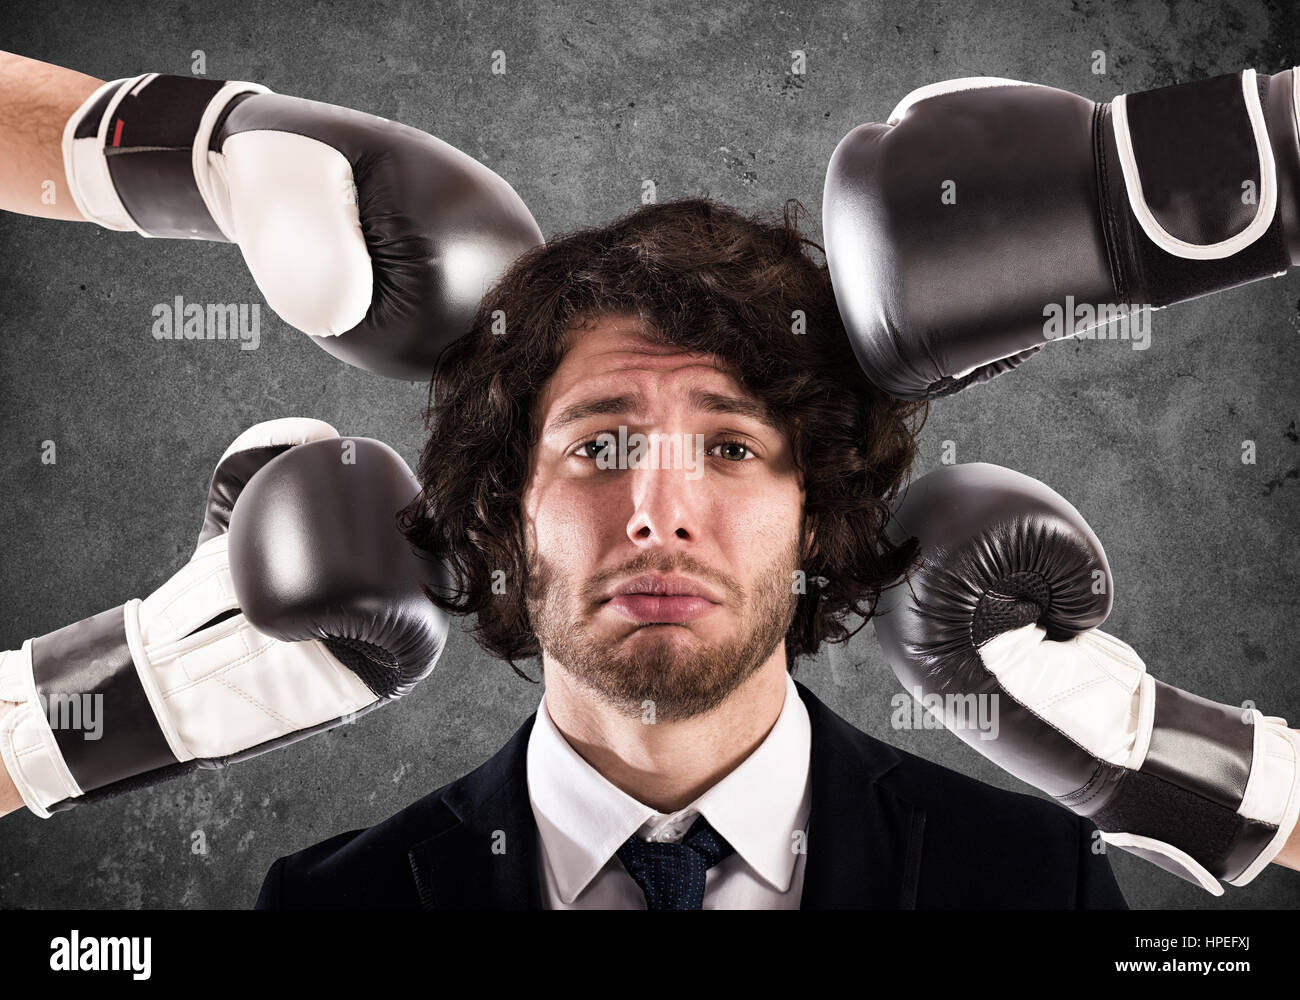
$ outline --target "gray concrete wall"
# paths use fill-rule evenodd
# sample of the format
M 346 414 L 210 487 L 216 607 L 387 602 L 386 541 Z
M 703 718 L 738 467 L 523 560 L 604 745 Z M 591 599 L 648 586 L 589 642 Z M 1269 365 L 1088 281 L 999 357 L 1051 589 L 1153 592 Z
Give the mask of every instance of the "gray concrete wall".
M 190 70 L 192 50 L 204 50 L 209 77 L 260 81 L 277 91 L 363 110 L 428 130 L 485 162 L 517 188 L 547 235 L 613 218 L 638 204 L 643 177 L 656 180 L 660 200 L 706 193 L 746 210 L 774 209 L 793 196 L 819 214 L 825 162 L 838 140 L 859 122 L 882 119 L 911 88 L 956 76 L 993 75 L 1038 81 L 1097 99 L 1250 67 L 1274 73 L 1300 60 L 1300 30 L 1288 4 L 916 3 L 636 3 L 636 9 L 563 1 L 532 9 L 367 0 L 357 4 L 42 4 L 5 13 L 0 46 L 104 78 Z M 413 464 L 421 443 L 422 387 L 379 379 L 338 363 L 263 307 L 259 350 L 218 342 L 157 342 L 150 333 L 155 302 L 261 302 L 234 246 L 143 239 L 88 226 L 0 214 L 0 649 L 151 591 L 190 555 L 212 464 L 241 428 L 276 415 L 320 416 L 348 434 L 382 437 Z M 1114 569 L 1117 602 L 1106 629 L 1128 640 L 1160 679 L 1234 705 L 1247 699 L 1300 725 L 1294 629 L 1300 588 L 1299 277 L 1295 273 L 1157 312 L 1149 350 L 1098 340 L 1052 345 L 1016 374 L 936 405 L 923 437 L 922 472 L 939 465 L 942 442 L 953 441 L 958 460 L 1002 463 L 1045 481 L 1076 504 L 1103 540 Z M 0 821 L 0 904 L 11 907 L 249 907 L 272 860 L 335 833 L 370 825 L 488 758 L 536 706 L 541 693 L 456 631 L 435 673 L 402 703 L 284 751 L 42 821 L 22 812 Z M 891 730 L 889 699 L 898 688 L 869 628 L 801 668 L 798 676 L 844 717 L 879 738 L 995 785 L 1027 791 L 945 732 Z M 1121 851 L 1110 859 L 1132 907 L 1293 907 L 1300 903 L 1300 875 L 1273 867 L 1249 887 L 1217 900 Z M 788 73 L 794 49 L 807 52 L 807 76 Z M 40 463 L 44 440 L 57 442 L 57 465 Z M 489 73 L 494 49 L 506 52 L 506 75 Z M 1240 461 L 1245 439 L 1257 442 L 1257 464 Z M 1094 50 L 1107 53 L 1107 74 L 1091 72 Z M 203 831 L 208 853 L 192 853 L 194 831 Z

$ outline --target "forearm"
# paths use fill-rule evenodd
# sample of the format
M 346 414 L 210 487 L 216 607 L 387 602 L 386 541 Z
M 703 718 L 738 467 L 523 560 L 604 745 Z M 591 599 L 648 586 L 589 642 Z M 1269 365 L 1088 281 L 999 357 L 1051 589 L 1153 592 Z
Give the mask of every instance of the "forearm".
M 1300 871 L 1300 827 L 1297 827 L 1290 836 L 1283 850 L 1273 859 L 1273 863 L 1294 870 Z
M 1300 824 L 1297 824 L 1290 835 L 1282 851 L 1275 856 L 1272 863 L 1295 870 L 1300 871 Z
M 68 118 L 104 82 L 73 70 L 0 51 L 0 209 L 46 218 L 85 221 L 67 188 L 62 152 L 62 133 Z
M 4 763 L 0 760 L 0 817 L 23 807 L 24 803 Z M 17 705 L 13 703 L 0 701 L 0 720 Z

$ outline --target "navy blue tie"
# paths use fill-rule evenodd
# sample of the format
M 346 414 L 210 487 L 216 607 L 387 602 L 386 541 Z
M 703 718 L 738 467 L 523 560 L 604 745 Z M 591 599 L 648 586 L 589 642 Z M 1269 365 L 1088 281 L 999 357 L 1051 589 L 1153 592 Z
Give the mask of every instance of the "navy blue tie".
M 629 874 L 643 891 L 649 910 L 702 910 L 707 870 L 734 852 L 732 846 L 714 830 L 701 813 L 678 844 L 644 840 L 634 834 L 615 853 Z

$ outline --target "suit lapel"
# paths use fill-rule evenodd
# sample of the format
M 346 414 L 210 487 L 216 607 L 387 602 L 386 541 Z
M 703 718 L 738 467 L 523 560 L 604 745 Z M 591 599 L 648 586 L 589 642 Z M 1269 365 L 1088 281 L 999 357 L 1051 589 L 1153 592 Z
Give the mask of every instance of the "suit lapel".
M 816 698 L 806 687 L 796 681 L 796 687 L 809 712 L 811 727 L 811 771 L 812 797 L 801 909 L 915 908 L 926 813 L 889 789 L 879 780 L 901 760 L 894 749 L 852 727 Z
M 423 909 L 542 909 L 536 827 L 529 800 L 526 778 L 526 750 L 535 712 L 498 753 L 472 772 L 449 786 L 443 795 L 434 821 L 439 831 L 411 848 L 408 856 Z

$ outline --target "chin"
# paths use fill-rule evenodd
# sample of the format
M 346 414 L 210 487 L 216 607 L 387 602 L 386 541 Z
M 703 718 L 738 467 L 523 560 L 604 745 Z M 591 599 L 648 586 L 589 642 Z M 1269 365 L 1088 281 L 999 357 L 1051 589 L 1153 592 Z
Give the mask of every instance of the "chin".
M 704 636 L 700 630 L 691 623 L 655 623 L 657 624 L 634 625 L 628 637 L 641 636 L 651 639 L 668 642 L 684 641 L 688 638 L 700 641 L 713 641 L 711 637 Z

